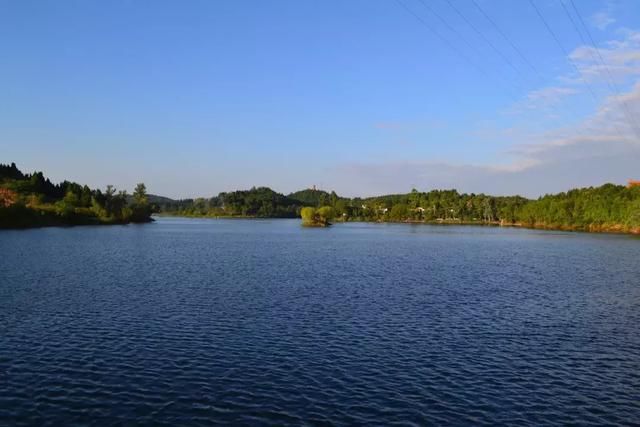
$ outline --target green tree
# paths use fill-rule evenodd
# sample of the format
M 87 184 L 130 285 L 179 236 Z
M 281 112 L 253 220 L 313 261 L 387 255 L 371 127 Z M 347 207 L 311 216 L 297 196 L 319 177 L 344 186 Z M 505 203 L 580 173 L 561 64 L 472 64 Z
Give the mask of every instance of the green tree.
M 143 183 L 138 183 L 135 188 L 133 193 L 133 197 L 136 203 L 140 205 L 143 205 L 148 203 L 147 193 L 145 184 Z
M 72 191 L 68 191 L 63 199 L 63 202 L 67 205 L 74 208 L 80 205 L 80 200 L 78 196 L 73 192 Z
M 335 210 L 330 206 L 323 206 L 319 208 L 318 208 L 316 212 L 319 218 L 326 223 L 327 223 L 335 217 Z
M 331 223 L 329 221 L 335 217 L 335 213 L 334 209 L 330 206 L 324 206 L 319 208 L 305 207 L 301 209 L 300 214 L 303 221 L 303 225 L 308 226 L 327 226 Z
M 391 220 L 396 221 L 400 221 L 408 219 L 410 214 L 409 207 L 405 204 L 400 203 L 393 206 L 390 211 L 389 216 Z
M 315 221 L 316 213 L 316 209 L 312 207 L 303 207 L 300 212 L 302 220 L 303 220 L 303 224 L 308 225 L 312 225 Z

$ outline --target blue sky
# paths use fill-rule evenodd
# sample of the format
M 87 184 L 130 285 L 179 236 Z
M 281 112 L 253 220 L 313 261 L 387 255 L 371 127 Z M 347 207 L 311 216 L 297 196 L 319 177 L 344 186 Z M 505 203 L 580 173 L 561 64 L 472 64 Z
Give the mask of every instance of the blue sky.
M 176 197 L 210 196 L 223 191 L 266 185 L 284 193 L 315 185 L 353 196 L 455 187 L 462 191 L 535 196 L 570 188 L 640 178 L 640 132 L 632 127 L 640 118 L 640 2 L 633 0 L 603 1 L 573 0 L 589 32 L 584 30 L 569 0 L 532 0 L 562 45 L 561 49 L 528 1 L 451 0 L 247 1 L 0 1 L 0 163 L 16 162 L 24 171 L 42 170 L 54 180 L 70 179 L 96 187 L 112 184 L 127 191 L 143 180 L 152 193 Z M 563 3 L 584 35 L 584 44 L 564 9 Z M 505 39 L 482 13 L 497 24 Z

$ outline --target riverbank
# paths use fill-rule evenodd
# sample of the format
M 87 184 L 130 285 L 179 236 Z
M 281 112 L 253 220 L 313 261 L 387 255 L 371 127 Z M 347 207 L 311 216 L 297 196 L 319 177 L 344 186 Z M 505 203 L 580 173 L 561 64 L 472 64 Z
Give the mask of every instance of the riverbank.
M 445 226 L 474 226 L 497 227 L 509 227 L 553 231 L 579 232 L 588 233 L 599 233 L 622 234 L 640 235 L 640 227 L 631 227 L 621 224 L 592 224 L 585 226 L 553 225 L 542 223 L 527 224 L 518 222 L 514 223 L 495 221 L 488 222 L 482 221 L 442 220 L 403 220 L 399 221 L 385 220 L 369 221 L 362 219 L 348 219 L 336 218 L 332 220 L 332 224 L 355 222 L 355 223 L 390 224 L 436 225 Z M 229 216 L 186 215 L 163 213 L 158 216 L 169 217 L 200 218 L 207 219 L 236 219 L 245 220 L 268 219 L 293 219 L 290 217 L 267 217 L 227 215 Z
M 596 233 L 629 234 L 640 235 L 640 227 L 631 227 L 620 224 L 592 224 L 584 226 L 575 226 L 559 224 L 559 225 L 540 223 L 527 224 L 525 223 L 508 223 L 497 221 L 490 222 L 476 221 L 457 221 L 453 220 L 429 221 L 420 221 L 411 220 L 407 221 L 378 221 L 382 223 L 398 223 L 417 224 L 440 225 L 468 225 L 483 226 L 506 227 L 522 228 L 555 231 L 577 232 Z
M 394 223 L 417 224 L 451 226 L 455 225 L 462 226 L 476 226 L 499 227 L 507 227 L 533 229 L 539 230 L 572 232 L 595 233 L 626 234 L 640 235 L 640 228 L 636 227 L 630 227 L 619 224 L 612 224 L 580 226 L 557 225 L 539 224 L 507 223 L 494 222 L 454 221 L 376 221 L 376 223 Z M 367 222 L 365 221 L 347 221 L 350 222 Z
M 102 218 L 95 216 L 90 209 L 77 209 L 60 214 L 53 207 L 49 208 L 44 207 L 38 208 L 34 208 L 18 205 L 14 205 L 0 209 L 0 229 L 22 229 L 52 227 L 65 227 L 94 225 L 124 225 L 132 223 L 147 223 L 155 221 L 150 217 L 138 218 L 132 219 Z

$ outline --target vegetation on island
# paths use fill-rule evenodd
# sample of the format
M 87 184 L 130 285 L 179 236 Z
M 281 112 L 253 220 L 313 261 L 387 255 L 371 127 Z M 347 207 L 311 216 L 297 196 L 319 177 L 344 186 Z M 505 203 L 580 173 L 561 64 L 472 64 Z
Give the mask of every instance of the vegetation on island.
M 0 164 L 0 228 L 20 228 L 50 226 L 79 225 L 120 224 L 151 221 L 153 207 L 149 202 L 145 185 L 139 183 L 130 197 L 126 191 L 118 191 L 112 186 L 108 186 L 104 191 L 91 189 L 87 186 L 67 181 L 55 185 L 40 172 L 25 174 L 13 163 L 9 165 Z
M 315 227 L 326 227 L 332 224 L 329 222 L 335 218 L 335 213 L 333 208 L 329 206 L 324 206 L 319 208 L 309 207 L 302 207 L 300 214 L 302 219 L 302 223 L 304 226 Z

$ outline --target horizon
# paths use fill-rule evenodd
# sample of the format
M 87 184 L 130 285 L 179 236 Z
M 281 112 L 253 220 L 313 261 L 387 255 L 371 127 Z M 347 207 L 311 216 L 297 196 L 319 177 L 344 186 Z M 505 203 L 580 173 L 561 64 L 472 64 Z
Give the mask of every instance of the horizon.
M 631 1 L 527 2 L 444 0 L 426 3 L 415 0 L 312 3 L 285 1 L 266 4 L 255 1 L 226 3 L 180 2 L 41 3 L 28 1 L 5 4 L 0 19 L 0 49 L 7 61 L 0 71 L 0 85 L 5 103 L 0 119 L 0 163 L 15 162 L 23 172 L 41 171 L 55 183 L 68 180 L 103 189 L 109 184 L 130 191 L 137 182 L 145 182 L 151 194 L 180 199 L 264 186 L 286 194 L 316 185 L 345 197 L 366 197 L 438 189 L 455 189 L 462 193 L 523 196 L 529 198 L 608 183 L 623 185 L 637 176 L 640 149 L 640 3 Z
M 161 194 L 150 192 L 147 194 L 152 197 L 159 197 L 169 199 L 173 201 L 179 201 L 203 199 L 208 200 L 219 196 L 224 192 L 228 193 L 235 192 L 249 191 L 259 188 L 265 188 L 282 195 L 288 197 L 296 193 L 304 191 L 316 191 L 330 194 L 334 191 L 338 197 L 349 199 L 364 199 L 393 196 L 398 196 L 410 194 L 414 189 L 402 192 L 346 196 L 327 188 L 318 188 L 314 185 L 289 192 L 279 191 L 278 189 L 263 185 L 253 185 L 255 186 L 244 188 L 238 188 L 231 190 L 223 191 L 210 195 L 199 195 L 192 197 L 171 197 Z M 534 200 L 541 197 L 551 195 L 555 195 L 573 190 L 580 190 L 601 187 L 607 185 L 613 185 L 624 186 L 624 184 L 620 184 L 608 182 L 597 185 L 582 187 L 576 187 L 558 191 L 553 193 L 546 193 L 536 197 L 530 197 L 519 194 L 493 194 L 486 192 L 465 192 L 455 188 L 434 188 L 424 189 L 414 188 L 420 193 L 428 193 L 438 191 L 455 191 L 462 195 L 482 195 L 494 197 L 523 197 L 527 199 Z M 30 175 L 38 173 L 42 173 L 45 179 L 49 179 L 53 185 L 63 184 L 64 180 L 58 181 L 51 180 L 44 171 L 39 170 L 29 171 L 22 170 L 15 162 L 9 162 L 7 166 L 15 165 L 23 174 Z M 640 185 L 640 181 L 629 179 L 626 184 L 627 187 Z M 132 196 L 132 192 L 127 188 L 118 188 L 114 186 L 115 190 L 119 191 L 124 190 L 128 196 Z M 90 188 L 93 190 L 104 190 L 104 188 Z M 77 184 L 84 185 L 84 183 L 76 182 Z

